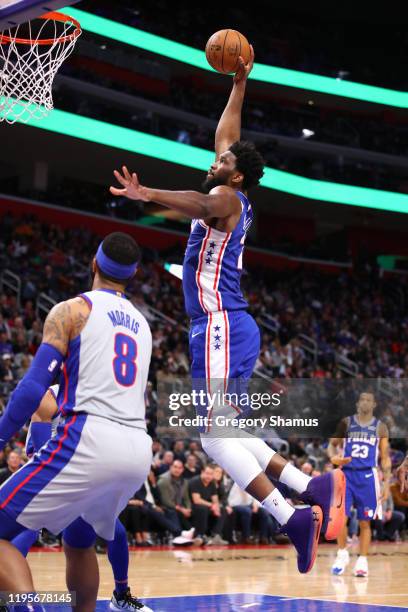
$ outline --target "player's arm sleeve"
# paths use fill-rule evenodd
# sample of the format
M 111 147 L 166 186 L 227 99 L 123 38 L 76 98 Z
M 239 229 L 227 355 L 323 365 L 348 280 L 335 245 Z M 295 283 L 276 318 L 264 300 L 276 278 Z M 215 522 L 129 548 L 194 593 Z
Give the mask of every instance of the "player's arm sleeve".
M 52 422 L 43 422 L 39 421 L 31 423 L 31 438 L 33 447 L 35 452 L 36 452 L 50 440 L 52 433 Z
M 50 344 L 44 343 L 40 346 L 27 373 L 20 382 L 11 396 L 4 413 L 0 419 L 0 450 L 4 447 L 8 440 L 21 428 L 37 409 L 48 388 L 52 383 L 63 362 L 64 358 L 60 351 Z

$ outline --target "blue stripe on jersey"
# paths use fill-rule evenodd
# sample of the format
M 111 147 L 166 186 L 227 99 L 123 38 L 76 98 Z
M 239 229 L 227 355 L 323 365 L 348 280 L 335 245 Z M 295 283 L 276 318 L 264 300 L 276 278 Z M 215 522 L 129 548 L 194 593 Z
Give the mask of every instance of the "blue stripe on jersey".
M 67 357 L 64 366 L 62 374 L 60 378 L 60 386 L 58 394 L 57 402 L 59 409 L 62 414 L 67 414 L 76 404 L 76 391 L 78 383 L 78 379 L 80 356 L 80 351 L 81 341 L 80 336 L 78 336 L 69 343 Z
M 39 492 L 43 490 L 62 470 L 70 460 L 78 445 L 87 418 L 86 414 L 82 413 L 69 417 L 66 422 L 59 425 L 56 436 L 49 441 L 30 461 L 8 479 L 0 489 L 0 508 L 10 515 L 16 518 Z
M 376 417 L 367 425 L 363 426 L 359 424 L 355 414 L 350 417 L 344 449 L 344 456 L 352 457 L 352 461 L 343 467 L 344 470 L 355 470 L 370 469 L 377 466 L 379 438 L 378 435 L 378 430 L 380 422 Z
M 226 310 L 230 311 L 246 309 L 248 305 L 242 294 L 240 283 L 242 271 L 242 258 L 245 239 L 253 219 L 252 207 L 244 193 L 236 192 L 242 204 L 242 212 L 237 225 L 231 233 L 220 232 L 208 226 L 201 220 L 196 219 L 192 221 L 190 234 L 183 263 L 183 287 L 186 311 L 191 318 L 195 319 L 211 312 Z

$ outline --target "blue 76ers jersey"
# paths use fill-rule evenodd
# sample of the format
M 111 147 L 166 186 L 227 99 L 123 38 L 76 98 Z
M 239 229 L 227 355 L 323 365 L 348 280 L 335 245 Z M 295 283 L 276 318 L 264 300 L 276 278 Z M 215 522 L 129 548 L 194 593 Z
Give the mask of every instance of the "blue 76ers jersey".
M 248 305 L 243 296 L 240 286 L 240 280 L 242 272 L 242 258 L 246 236 L 252 222 L 253 216 L 252 208 L 246 196 L 241 192 L 237 192 L 242 208 L 241 216 L 233 232 L 221 232 L 207 225 L 200 219 L 193 219 L 183 264 L 183 286 L 186 310 L 188 315 L 193 319 L 204 316 L 211 312 L 231 311 L 246 309 Z
M 345 441 L 344 452 L 345 457 L 352 457 L 352 461 L 348 464 L 344 466 L 344 470 L 351 469 L 353 470 L 370 469 L 377 466 L 378 456 L 379 432 L 380 420 L 374 417 L 368 425 L 363 426 L 359 424 L 357 415 L 352 415 L 348 420 L 347 437 Z

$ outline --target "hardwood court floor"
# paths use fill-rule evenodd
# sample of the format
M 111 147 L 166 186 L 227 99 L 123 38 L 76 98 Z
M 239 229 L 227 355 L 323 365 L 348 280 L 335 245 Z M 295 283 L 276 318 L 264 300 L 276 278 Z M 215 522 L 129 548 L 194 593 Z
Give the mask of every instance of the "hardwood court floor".
M 344 575 L 340 577 L 330 575 L 330 568 L 336 554 L 336 546 L 327 544 L 320 546 L 317 560 L 312 572 L 302 576 L 297 571 L 295 554 L 291 546 L 267 547 L 215 547 L 203 549 L 173 549 L 137 550 L 130 553 L 129 580 L 133 593 L 142 598 L 169 597 L 185 595 L 248 594 L 308 599 L 311 607 L 301 608 L 305 610 L 321 610 L 321 604 L 317 607 L 311 602 L 346 602 L 408 608 L 408 542 L 394 544 L 373 544 L 369 558 L 370 576 L 366 579 L 352 577 L 352 569 L 357 553 L 355 548 L 350 549 L 352 560 Z M 31 552 L 28 558 L 32 569 L 37 590 L 65 590 L 65 565 L 63 552 Z M 106 555 L 98 555 L 101 577 L 99 599 L 110 598 L 113 586 L 112 572 Z M 254 603 L 238 606 L 245 608 L 255 606 L 263 610 L 276 608 Z M 198 610 L 192 599 L 191 606 L 179 608 L 185 610 Z M 361 606 L 361 610 L 371 610 L 371 606 Z M 335 609 L 334 604 L 329 605 L 327 609 Z M 208 610 L 222 609 L 211 606 Z

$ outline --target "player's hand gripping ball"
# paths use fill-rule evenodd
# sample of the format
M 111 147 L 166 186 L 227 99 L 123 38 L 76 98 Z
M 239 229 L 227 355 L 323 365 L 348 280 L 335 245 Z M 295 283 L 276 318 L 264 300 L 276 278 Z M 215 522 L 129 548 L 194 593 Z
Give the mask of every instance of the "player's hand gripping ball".
M 248 64 L 251 58 L 251 50 L 250 45 L 246 37 L 236 30 L 229 29 L 225 29 L 215 32 L 209 39 L 206 45 L 205 52 L 208 63 L 216 70 L 221 73 L 226 74 L 233 73 L 237 71 L 239 67 L 239 57 L 243 57 L 244 64 Z

